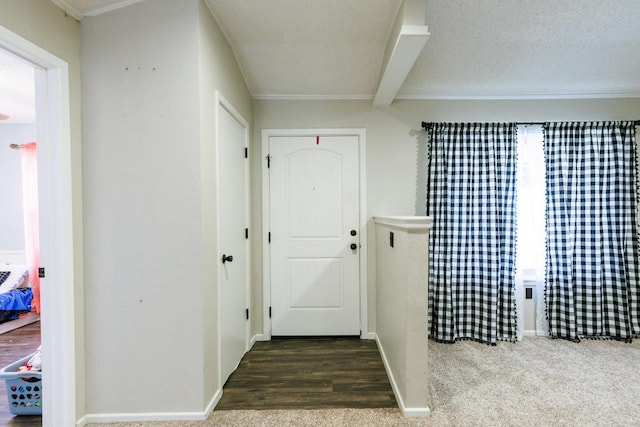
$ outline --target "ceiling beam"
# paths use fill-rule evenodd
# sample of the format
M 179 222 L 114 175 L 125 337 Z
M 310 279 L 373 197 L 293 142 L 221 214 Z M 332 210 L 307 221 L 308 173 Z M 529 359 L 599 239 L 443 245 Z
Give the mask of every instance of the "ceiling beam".
M 399 12 L 387 44 L 380 79 L 373 103 L 375 107 L 387 106 L 391 104 L 426 43 L 430 34 L 426 25 L 424 25 L 426 14 L 426 0 L 405 0 Z

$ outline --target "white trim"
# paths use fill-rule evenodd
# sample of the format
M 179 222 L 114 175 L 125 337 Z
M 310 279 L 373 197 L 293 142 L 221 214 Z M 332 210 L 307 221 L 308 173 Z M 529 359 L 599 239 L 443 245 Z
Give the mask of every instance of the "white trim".
M 379 351 L 389 380 L 399 408 L 404 417 L 426 417 L 430 415 L 430 408 L 426 407 L 422 408 L 418 407 L 406 407 L 402 396 L 400 392 L 399 387 L 391 369 L 390 365 L 379 337 L 376 334 L 375 339 Z
M 316 94 L 317 95 L 310 94 L 306 95 L 288 94 L 258 94 L 251 97 L 257 100 L 300 100 L 304 101 L 309 100 L 365 100 L 369 101 L 374 99 L 374 96 L 370 94 L 356 94 L 352 95 L 346 94 L 324 95 Z
M 270 336 L 263 334 L 255 334 L 252 340 L 254 343 L 259 341 L 261 342 L 266 341 L 270 341 Z
M 270 298 L 271 293 L 270 248 L 268 237 L 270 226 L 270 208 L 269 173 L 266 160 L 269 153 L 269 137 L 284 136 L 358 136 L 359 166 L 359 199 L 360 206 L 359 225 L 360 247 L 359 255 L 360 271 L 360 320 L 361 338 L 369 336 L 368 326 L 367 265 L 367 245 L 366 170 L 366 130 L 362 128 L 346 128 L 344 129 L 262 129 L 262 219 L 263 234 L 262 239 L 263 261 L 263 332 L 262 336 L 267 340 L 271 340 L 271 320 L 269 316 Z
M 402 411 L 401 409 L 402 414 L 406 417 L 426 417 L 430 416 L 431 411 L 429 407 L 419 408 L 407 408 L 405 407 Z
M 558 93 L 554 92 L 544 93 L 539 92 L 512 94 L 464 93 L 421 94 L 415 95 L 397 95 L 395 100 L 536 100 L 591 99 L 607 99 L 630 98 L 636 98 L 640 97 L 640 92 L 624 92 L 593 92 L 571 93 Z
M 96 16 L 122 8 L 144 1 L 142 0 L 123 0 L 123 1 L 110 5 L 102 7 L 89 10 L 83 14 L 85 16 Z
M 223 394 L 222 388 L 219 388 L 216 392 L 203 412 L 185 412 L 131 413 L 88 414 L 83 417 L 76 423 L 76 427 L 82 427 L 88 424 L 97 423 L 135 422 L 154 421 L 202 421 L 207 419 L 221 399 Z
M 410 232 L 421 232 L 430 230 L 432 223 L 432 218 L 425 216 L 376 216 L 372 218 L 375 223 L 385 225 L 392 228 L 403 230 Z
M 598 99 L 640 98 L 640 92 L 624 92 L 596 92 L 574 93 L 522 93 L 518 94 L 446 93 L 438 94 L 396 95 L 395 100 L 504 100 L 529 100 Z M 351 95 L 347 94 L 321 95 L 271 94 L 258 94 L 251 97 L 256 100 L 314 101 L 323 100 L 331 101 L 333 100 L 340 101 L 353 101 L 358 100 L 365 101 L 372 101 L 375 96 L 368 94 Z
M 108 5 L 107 6 L 90 9 L 84 12 L 74 7 L 66 0 L 52 0 L 52 2 L 74 18 L 80 21 L 85 17 L 89 16 L 90 17 L 96 16 L 122 8 L 141 2 L 142 0 L 123 0 L 114 4 Z
M 209 416 L 213 411 L 221 399 L 223 394 L 223 390 L 222 388 L 218 388 L 216 392 L 210 401 L 206 408 L 204 412 L 204 419 L 207 419 Z
M 66 62 L 0 25 L 0 46 L 30 61 L 43 70 L 36 69 L 36 100 L 43 115 L 39 115 L 37 120 L 40 211 L 41 264 L 47 268 L 47 276 L 43 281 L 41 299 L 42 303 L 41 326 L 43 364 L 52 368 L 43 373 L 43 385 L 48 391 L 43 408 L 43 426 L 75 425 L 77 397 L 76 393 L 75 294 L 73 231 L 73 220 L 82 222 L 82 218 L 73 218 L 72 191 L 69 69 Z
M 368 314 L 368 234 L 367 226 L 368 222 L 367 208 L 366 165 L 366 131 L 364 128 L 356 131 L 359 139 L 359 186 L 360 190 L 359 194 L 360 198 L 360 227 L 359 232 L 361 248 L 359 252 L 360 262 L 360 309 L 361 319 L 360 323 L 361 333 L 361 338 L 370 333 L 369 329 Z
M 215 95 L 215 146 L 216 168 L 216 185 L 218 189 L 223 182 L 219 173 L 220 169 L 219 165 L 220 159 L 219 153 L 220 129 L 220 122 L 219 117 L 221 108 L 227 111 L 244 129 L 244 147 L 248 149 L 249 143 L 249 124 L 244 118 L 222 94 L 216 90 Z M 218 348 L 219 352 L 218 357 L 218 371 L 219 389 L 223 389 L 222 376 L 222 338 L 223 334 L 221 329 L 220 306 L 222 304 L 220 287 L 219 284 L 217 288 L 218 300 Z M 251 290 L 250 286 L 251 268 L 251 256 L 250 239 L 245 239 L 245 250 L 247 258 L 246 269 L 246 281 L 245 285 L 247 297 L 245 303 L 246 307 L 251 307 Z M 245 224 L 249 228 L 250 218 L 250 184 L 249 165 L 248 160 L 245 163 Z M 221 230 L 220 215 L 216 217 L 217 224 L 216 261 L 221 253 L 220 230 Z M 245 330 L 245 353 L 251 348 L 250 341 L 250 320 L 247 320 Z M 220 191 L 216 190 L 216 203 L 217 209 L 220 209 Z M 222 269 L 218 269 L 218 284 L 222 273 Z
M 159 422 L 166 421 L 204 421 L 209 415 L 205 412 L 159 412 L 157 413 L 119 413 L 97 414 L 89 414 L 82 418 L 83 424 L 78 423 L 77 425 L 82 425 L 97 423 L 113 423 L 144 422 L 150 422 L 155 421 Z
M 157 421 L 202 421 L 207 419 L 221 399 L 223 394 L 222 389 L 218 389 L 206 408 L 204 412 L 185 412 L 163 413 L 142 413 L 112 414 L 89 414 L 84 416 L 76 423 L 76 427 L 83 427 L 88 424 L 97 423 L 132 422 Z
M 271 284 L 270 280 L 271 274 L 271 267 L 270 247 L 268 237 L 270 230 L 270 176 L 267 164 L 267 159 L 269 155 L 269 140 L 271 133 L 264 129 L 262 132 L 261 163 L 262 177 L 262 234 L 261 238 L 262 244 L 262 277 L 263 327 L 262 336 L 266 342 L 271 339 L 271 319 L 269 311 L 271 304 Z
M 377 336 L 375 332 L 363 332 L 360 338 L 364 340 L 375 340 Z

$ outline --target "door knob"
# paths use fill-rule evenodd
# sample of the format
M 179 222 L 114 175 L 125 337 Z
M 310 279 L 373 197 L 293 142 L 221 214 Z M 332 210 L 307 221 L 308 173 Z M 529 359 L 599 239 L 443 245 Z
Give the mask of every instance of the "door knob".
M 353 243 L 350 246 L 351 250 L 356 250 L 357 248 L 357 244 Z
M 222 262 L 223 264 L 227 262 L 232 262 L 233 260 L 233 256 L 231 255 L 225 255 L 223 254 L 222 258 Z

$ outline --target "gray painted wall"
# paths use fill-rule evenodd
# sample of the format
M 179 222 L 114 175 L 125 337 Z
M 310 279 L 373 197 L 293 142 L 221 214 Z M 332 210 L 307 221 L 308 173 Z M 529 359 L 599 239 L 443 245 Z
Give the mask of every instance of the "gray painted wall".
M 373 108 L 371 101 L 311 101 L 255 100 L 255 109 L 253 152 L 261 153 L 261 130 L 267 128 L 366 128 L 367 209 L 369 217 L 380 215 L 425 215 L 426 176 L 424 168 L 426 164 L 426 133 L 421 127 L 421 121 L 473 122 L 512 121 L 525 122 L 587 120 L 640 120 L 640 98 L 615 99 L 531 100 L 479 100 L 467 101 L 445 100 L 396 100 L 387 108 Z M 256 299 L 254 306 L 259 315 L 254 317 L 256 331 L 262 331 L 261 319 L 262 295 L 262 242 L 254 238 L 252 256 L 254 267 L 253 293 Z M 369 331 L 375 331 L 375 237 L 369 220 L 368 277 L 368 305 Z M 253 156 L 253 175 L 252 224 L 257 236 L 262 236 L 261 157 Z
M 82 21 L 85 198 L 87 345 L 87 414 L 130 414 L 134 419 L 149 413 L 175 414 L 201 414 L 218 391 L 217 246 L 215 156 L 215 90 L 219 90 L 250 123 L 252 103 L 232 52 L 202 0 L 155 0 L 140 3 Z

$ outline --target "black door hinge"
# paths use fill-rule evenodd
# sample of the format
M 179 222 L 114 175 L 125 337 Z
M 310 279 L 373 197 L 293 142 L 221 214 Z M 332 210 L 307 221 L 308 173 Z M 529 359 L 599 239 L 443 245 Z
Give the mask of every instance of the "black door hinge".
M 248 147 L 245 147 L 244 149 L 244 153 L 245 159 L 248 159 Z
M 268 243 L 271 243 L 271 232 L 268 232 Z
M 247 228 L 245 228 L 245 239 L 248 239 L 249 237 L 249 229 Z
M 246 311 L 246 320 L 249 320 L 249 308 L 247 308 Z
M 270 305 L 268 313 L 270 319 L 272 316 L 272 308 Z
M 38 277 L 41 278 L 45 278 L 45 268 L 43 267 L 39 267 L 38 270 Z
M 271 156 L 269 155 L 268 154 L 266 158 L 267 160 L 267 167 L 270 168 L 270 162 Z

